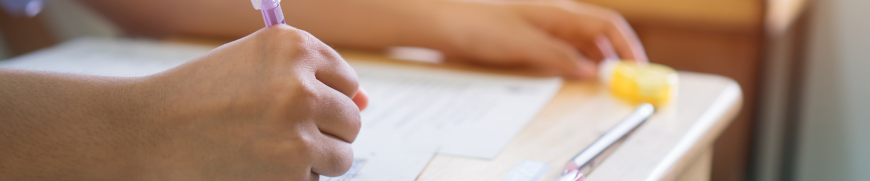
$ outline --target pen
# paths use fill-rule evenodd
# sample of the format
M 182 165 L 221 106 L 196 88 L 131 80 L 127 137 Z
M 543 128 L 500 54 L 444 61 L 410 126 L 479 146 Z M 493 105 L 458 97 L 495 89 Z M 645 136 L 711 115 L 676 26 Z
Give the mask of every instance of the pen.
M 40 13 L 43 8 L 44 4 L 44 0 L 0 0 L 0 6 L 10 15 L 14 17 L 25 15 L 32 18 L 33 17 Z
M 277 24 L 286 24 L 280 5 L 280 0 L 251 0 L 252 3 L 255 9 L 260 10 L 264 19 L 267 28 L 268 27 Z
M 654 111 L 654 108 L 651 104 L 645 103 L 640 106 L 620 123 L 610 130 L 568 162 L 565 167 L 558 181 L 583 181 L 588 174 L 605 158 L 614 151 L 616 147 L 624 141 L 626 137 L 630 134 L 650 117 Z

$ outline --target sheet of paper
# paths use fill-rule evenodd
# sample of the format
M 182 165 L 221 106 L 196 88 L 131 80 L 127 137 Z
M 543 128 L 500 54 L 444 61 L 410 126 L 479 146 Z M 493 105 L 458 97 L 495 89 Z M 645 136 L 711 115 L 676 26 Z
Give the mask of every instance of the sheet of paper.
M 543 108 L 561 87 L 561 78 L 535 78 L 477 73 L 449 70 L 401 66 L 390 64 L 350 61 L 360 78 L 361 85 L 369 94 L 371 100 L 368 109 L 362 112 L 363 131 L 373 134 L 365 136 L 376 138 L 400 138 L 407 141 L 415 141 L 438 145 L 440 154 L 490 159 L 495 158 L 512 138 Z
M 521 160 L 514 166 L 502 180 L 503 181 L 539 181 L 548 170 L 551 164 L 544 162 L 535 161 L 527 160 Z
M 396 140 L 374 139 L 368 139 L 360 137 L 353 143 L 354 159 L 354 164 L 350 170 L 342 176 L 336 177 L 329 177 L 321 176 L 321 181 L 414 181 L 435 154 L 436 148 L 431 145 L 423 144 L 419 142 L 408 142 Z

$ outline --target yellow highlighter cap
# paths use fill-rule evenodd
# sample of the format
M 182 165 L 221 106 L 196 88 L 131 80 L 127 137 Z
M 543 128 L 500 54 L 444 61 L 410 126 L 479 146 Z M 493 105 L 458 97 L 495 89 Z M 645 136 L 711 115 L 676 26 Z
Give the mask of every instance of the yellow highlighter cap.
M 675 98 L 678 80 L 677 73 L 674 69 L 664 65 L 651 63 L 645 64 L 639 64 L 632 61 L 606 61 L 602 63 L 601 71 L 602 75 L 599 76 L 613 95 L 621 99 L 629 102 L 633 104 L 649 103 L 657 107 L 661 107 L 667 104 Z

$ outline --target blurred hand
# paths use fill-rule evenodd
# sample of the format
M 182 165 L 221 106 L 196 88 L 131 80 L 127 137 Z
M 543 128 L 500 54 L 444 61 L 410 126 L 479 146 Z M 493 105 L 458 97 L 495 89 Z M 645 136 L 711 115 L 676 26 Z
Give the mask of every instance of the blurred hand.
M 158 138 L 150 141 L 154 148 L 142 148 L 150 153 L 146 162 L 149 180 L 316 180 L 318 175 L 339 176 L 350 168 L 353 156 L 350 143 L 354 141 L 360 129 L 360 110 L 366 106 L 367 97 L 359 88 L 355 72 L 335 51 L 306 32 L 284 25 L 267 27 L 251 35 L 217 48 L 205 56 L 176 68 L 154 76 L 150 81 L 157 87 L 166 87 L 159 90 L 169 104 L 165 110 L 170 116 L 160 124 Z
M 614 59 L 619 58 L 646 62 L 647 58 L 641 44 L 632 29 L 619 13 L 612 10 L 592 5 L 566 0 L 539 1 L 507 0 L 458 1 L 442 0 L 431 10 L 421 12 L 429 12 L 434 23 L 430 28 L 436 38 L 424 40 L 438 42 L 441 44 L 422 43 L 441 50 L 450 57 L 457 58 L 471 63 L 501 66 L 529 66 L 548 73 L 575 78 L 588 78 L 596 76 L 596 62 L 605 59 Z

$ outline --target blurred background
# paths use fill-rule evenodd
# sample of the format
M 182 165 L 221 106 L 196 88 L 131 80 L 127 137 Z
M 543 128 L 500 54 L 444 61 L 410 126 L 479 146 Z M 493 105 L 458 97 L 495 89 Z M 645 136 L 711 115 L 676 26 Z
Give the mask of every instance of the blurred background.
M 622 13 L 636 30 L 647 51 L 651 61 L 671 66 L 679 70 L 721 74 L 737 80 L 743 88 L 745 98 L 742 112 L 715 143 L 711 180 L 720 181 L 743 180 L 773 181 L 778 180 L 867 180 L 870 176 L 870 82 L 870 6 L 869 0 L 591 0 L 579 0 L 615 9 Z M 74 0 L 48 0 L 42 12 L 33 18 L 0 13 L 0 60 L 24 54 L 68 40 L 85 36 L 110 37 L 125 37 L 124 33 L 104 18 Z

